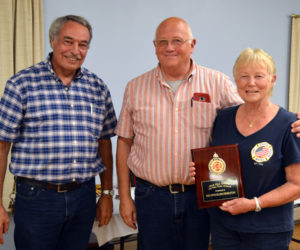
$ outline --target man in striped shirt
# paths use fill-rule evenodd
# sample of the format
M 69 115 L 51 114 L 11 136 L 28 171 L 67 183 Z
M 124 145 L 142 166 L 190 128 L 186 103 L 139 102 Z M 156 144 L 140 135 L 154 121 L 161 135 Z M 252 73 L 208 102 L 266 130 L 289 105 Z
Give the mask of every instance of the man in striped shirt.
M 0 105 L 0 192 L 2 196 L 3 184 L 7 161 L 7 156 L 12 143 L 10 170 L 15 176 L 16 181 L 15 224 L 15 243 L 16 249 L 86 249 L 96 213 L 100 225 L 108 224 L 112 214 L 112 198 L 110 194 L 112 187 L 112 158 L 111 141 L 117 121 L 109 90 L 102 80 L 98 76 L 81 66 L 86 56 L 92 36 L 92 29 L 89 23 L 82 17 L 70 15 L 58 18 L 52 23 L 49 33 L 50 41 L 53 51 L 45 60 L 18 73 L 8 80 Z M 1 202 L 0 211 L 0 240 L 3 244 L 3 233 L 8 231 L 9 218 Z M 95 177 L 100 174 L 102 188 L 106 194 L 101 196 L 96 207 Z
M 198 65 L 191 58 L 196 42 L 189 26 L 183 19 L 173 17 L 163 21 L 157 28 L 154 43 L 159 63 L 157 67 L 130 81 L 127 86 L 125 91 L 122 108 L 115 133 L 119 136 L 117 144 L 117 165 L 120 202 L 120 213 L 125 223 L 135 229 L 138 222 L 139 236 L 139 245 L 141 250 L 173 250 L 178 249 L 182 250 L 207 249 L 209 236 L 209 223 L 206 209 L 198 210 L 197 206 L 195 185 L 189 185 L 191 181 L 188 173 L 188 166 L 191 159 L 190 149 L 209 146 L 213 123 L 219 110 L 242 102 L 233 84 L 227 76 L 217 71 Z M 130 170 L 136 177 L 135 204 L 130 195 Z

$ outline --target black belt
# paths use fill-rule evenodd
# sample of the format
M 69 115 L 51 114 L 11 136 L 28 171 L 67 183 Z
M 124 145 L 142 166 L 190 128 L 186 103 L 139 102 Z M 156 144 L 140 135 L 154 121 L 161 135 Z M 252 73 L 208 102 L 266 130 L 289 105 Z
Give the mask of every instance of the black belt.
M 148 186 L 154 186 L 164 190 L 166 190 L 173 194 L 181 193 L 184 192 L 192 190 L 195 190 L 195 186 L 194 184 L 192 185 L 176 184 L 172 184 L 165 186 L 158 186 L 145 180 L 138 177 L 136 177 L 136 181 L 140 183 L 144 184 Z
M 41 181 L 36 180 L 23 177 L 15 177 L 15 180 L 18 182 L 42 188 L 49 190 L 54 190 L 58 192 L 66 192 L 71 191 L 81 186 L 83 184 L 75 182 L 63 184 L 57 184 Z

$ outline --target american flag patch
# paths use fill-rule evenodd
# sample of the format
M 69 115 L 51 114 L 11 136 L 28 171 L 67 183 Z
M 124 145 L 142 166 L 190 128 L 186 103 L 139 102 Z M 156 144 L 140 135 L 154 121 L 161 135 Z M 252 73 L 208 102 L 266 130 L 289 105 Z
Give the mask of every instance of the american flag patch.
M 251 151 L 251 155 L 253 160 L 257 162 L 265 162 L 267 161 L 272 157 L 273 153 L 273 146 L 266 142 L 262 142 L 257 144 L 256 144 Z

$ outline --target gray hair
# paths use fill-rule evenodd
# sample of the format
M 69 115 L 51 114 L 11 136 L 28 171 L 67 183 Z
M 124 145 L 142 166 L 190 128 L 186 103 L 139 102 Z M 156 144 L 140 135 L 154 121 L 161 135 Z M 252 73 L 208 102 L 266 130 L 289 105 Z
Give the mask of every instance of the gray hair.
M 89 44 L 92 38 L 92 28 L 89 22 L 84 18 L 80 16 L 72 15 L 67 15 L 65 16 L 59 17 L 53 21 L 50 27 L 49 32 L 49 39 L 51 44 L 51 40 L 56 40 L 61 29 L 64 24 L 68 21 L 72 21 L 78 23 L 82 25 L 88 29 L 90 34 L 90 37 Z

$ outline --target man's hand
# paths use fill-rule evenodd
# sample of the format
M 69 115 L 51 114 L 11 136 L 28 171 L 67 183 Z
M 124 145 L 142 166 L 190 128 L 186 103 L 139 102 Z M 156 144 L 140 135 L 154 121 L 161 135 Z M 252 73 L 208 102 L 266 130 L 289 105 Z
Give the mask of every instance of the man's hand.
M 300 112 L 296 113 L 298 120 L 293 123 L 292 123 L 291 127 L 292 125 L 292 133 L 296 133 L 297 138 L 300 138 Z
M 108 224 L 112 216 L 113 208 L 113 203 L 112 196 L 108 195 L 101 195 L 101 196 L 98 201 L 97 205 L 96 214 L 96 219 L 98 222 L 98 226 L 100 227 Z
M 122 199 L 120 201 L 120 206 L 119 211 L 120 209 L 120 214 L 124 222 L 130 227 L 134 229 L 137 229 L 136 209 L 133 200 L 129 197 L 130 198 Z
M 3 233 L 6 234 L 7 234 L 9 226 L 9 217 L 6 211 L 2 205 L 0 205 L 0 244 L 4 244 Z
M 196 176 L 196 172 L 195 163 L 193 162 L 189 162 L 189 176 L 191 179 L 192 180 L 192 184 L 196 183 L 195 182 Z M 186 184 L 190 184 L 188 183 L 183 183 Z

